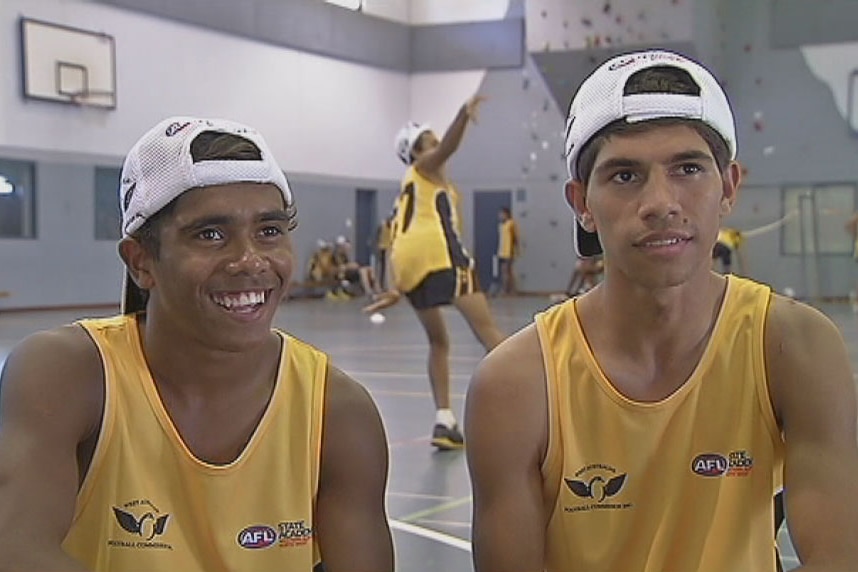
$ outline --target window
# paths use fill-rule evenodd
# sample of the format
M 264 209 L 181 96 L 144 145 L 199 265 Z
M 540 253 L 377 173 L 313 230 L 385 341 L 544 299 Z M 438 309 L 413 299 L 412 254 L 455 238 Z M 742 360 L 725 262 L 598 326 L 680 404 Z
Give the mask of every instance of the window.
M 95 214 L 94 219 L 96 240 L 117 240 L 121 238 L 121 216 L 118 199 L 121 169 L 110 167 L 95 167 Z
M 783 227 L 782 240 L 782 249 L 785 254 L 809 255 L 824 254 L 851 254 L 853 249 L 853 238 L 845 231 L 845 225 L 855 209 L 855 186 L 850 184 L 835 184 L 809 187 L 785 187 L 782 192 L 784 215 L 788 217 Z
M 0 238 L 24 238 L 31 239 L 36 237 L 35 224 L 35 164 L 31 162 L 5 159 L 0 159 Z

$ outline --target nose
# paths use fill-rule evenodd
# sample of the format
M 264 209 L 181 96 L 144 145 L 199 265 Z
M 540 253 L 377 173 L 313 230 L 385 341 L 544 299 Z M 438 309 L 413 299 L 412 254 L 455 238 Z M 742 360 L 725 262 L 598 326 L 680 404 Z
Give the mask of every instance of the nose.
M 645 220 L 651 219 L 662 220 L 677 216 L 680 212 L 680 208 L 678 190 L 664 169 L 654 167 L 649 174 L 640 194 L 639 211 L 641 218 Z
M 234 240 L 229 258 L 226 264 L 226 270 L 231 274 L 236 275 L 240 274 L 255 275 L 260 273 L 267 269 L 268 265 L 267 260 L 256 243 L 250 238 Z

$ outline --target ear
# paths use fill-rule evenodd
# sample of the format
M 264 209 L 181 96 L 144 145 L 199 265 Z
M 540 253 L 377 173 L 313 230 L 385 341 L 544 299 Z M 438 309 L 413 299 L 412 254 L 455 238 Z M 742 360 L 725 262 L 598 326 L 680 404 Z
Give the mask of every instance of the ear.
M 153 257 L 151 252 L 137 240 L 131 237 L 125 237 L 118 243 L 118 251 L 120 256 L 125 264 L 129 274 L 139 288 L 145 290 L 149 290 L 154 286 L 155 282 L 152 272 Z
M 722 217 L 728 215 L 731 211 L 738 197 L 741 180 L 741 174 L 742 170 L 740 164 L 735 161 L 731 161 L 725 170 L 722 175 L 722 194 L 720 204 L 720 214 Z
M 582 227 L 589 232 L 595 232 L 596 230 L 592 216 L 587 206 L 587 202 L 586 187 L 583 182 L 570 179 L 565 183 L 565 194 L 567 202 L 572 208 Z

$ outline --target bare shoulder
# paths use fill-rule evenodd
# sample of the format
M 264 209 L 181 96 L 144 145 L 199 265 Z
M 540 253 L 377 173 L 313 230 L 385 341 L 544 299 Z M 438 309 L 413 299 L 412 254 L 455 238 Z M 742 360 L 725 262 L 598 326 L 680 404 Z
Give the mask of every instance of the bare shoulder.
M 548 415 L 545 372 L 536 326 L 531 324 L 506 339 L 483 359 L 475 371 L 469 387 L 466 402 L 465 427 L 466 439 L 469 444 L 469 454 L 482 447 L 488 454 L 503 448 L 502 442 L 516 441 L 516 448 L 527 461 L 540 461 L 546 448 Z
M 327 459 L 344 457 L 348 458 L 356 451 L 364 451 L 368 456 L 372 454 L 386 457 L 386 438 L 380 415 L 373 399 L 362 385 L 337 368 L 329 364 L 324 404 L 322 456 Z M 356 440 L 364 445 L 353 449 L 350 444 L 354 444 Z
M 364 387 L 339 369 L 329 365 L 324 407 L 321 453 L 321 478 L 322 490 L 326 495 L 336 491 L 341 492 L 364 483 L 373 492 L 383 489 L 387 467 L 387 441 L 381 418 L 373 400 Z
M 35 419 L 43 418 L 65 423 L 70 430 L 76 427 L 81 431 L 80 438 L 97 427 L 100 417 L 104 396 L 101 360 L 96 346 L 81 326 L 69 325 L 37 333 L 26 338 L 14 347 L 6 362 L 0 381 L 2 415 L 8 419 L 18 419 L 18 415 L 33 415 Z
M 814 355 L 809 351 L 808 344 L 819 345 L 834 343 L 842 345 L 843 341 L 840 331 L 831 319 L 819 310 L 801 302 L 773 293 L 767 317 L 765 335 L 767 352 L 771 355 L 788 361 Z M 804 348 L 801 352 L 795 351 Z
M 337 418 L 337 417 L 350 419 L 354 422 L 358 422 L 362 419 L 377 417 L 378 413 L 374 402 L 365 387 L 336 367 L 329 365 L 325 399 L 325 419 Z
M 45 388 L 59 389 L 65 387 L 75 391 L 87 390 L 102 385 L 102 376 L 101 359 L 95 344 L 83 328 L 77 325 L 69 325 L 32 334 L 17 344 L 8 357 L 3 374 L 3 385 L 23 379 L 29 384 L 44 384 Z
M 838 396 L 849 401 L 854 400 L 854 390 L 850 362 L 843 338 L 836 324 L 822 312 L 806 304 L 775 294 L 772 298 L 767 318 L 765 333 L 765 354 L 772 400 L 781 423 L 784 408 L 800 410 L 803 405 L 809 405 L 810 389 L 816 397 L 821 392 L 828 396 Z
M 506 339 L 487 355 L 480 363 L 475 371 L 469 390 L 469 395 L 474 394 L 489 393 L 503 396 L 520 391 L 531 391 L 535 385 L 544 386 L 544 370 L 541 350 L 535 324 L 530 324 Z

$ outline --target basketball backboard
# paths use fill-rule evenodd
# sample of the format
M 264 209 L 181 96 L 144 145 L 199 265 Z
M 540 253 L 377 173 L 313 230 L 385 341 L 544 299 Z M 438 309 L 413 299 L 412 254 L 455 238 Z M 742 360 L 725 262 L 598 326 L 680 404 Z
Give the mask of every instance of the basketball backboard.
M 114 38 L 106 34 L 22 17 L 20 23 L 23 95 L 27 98 L 69 103 L 112 109 L 116 107 L 115 48 Z

